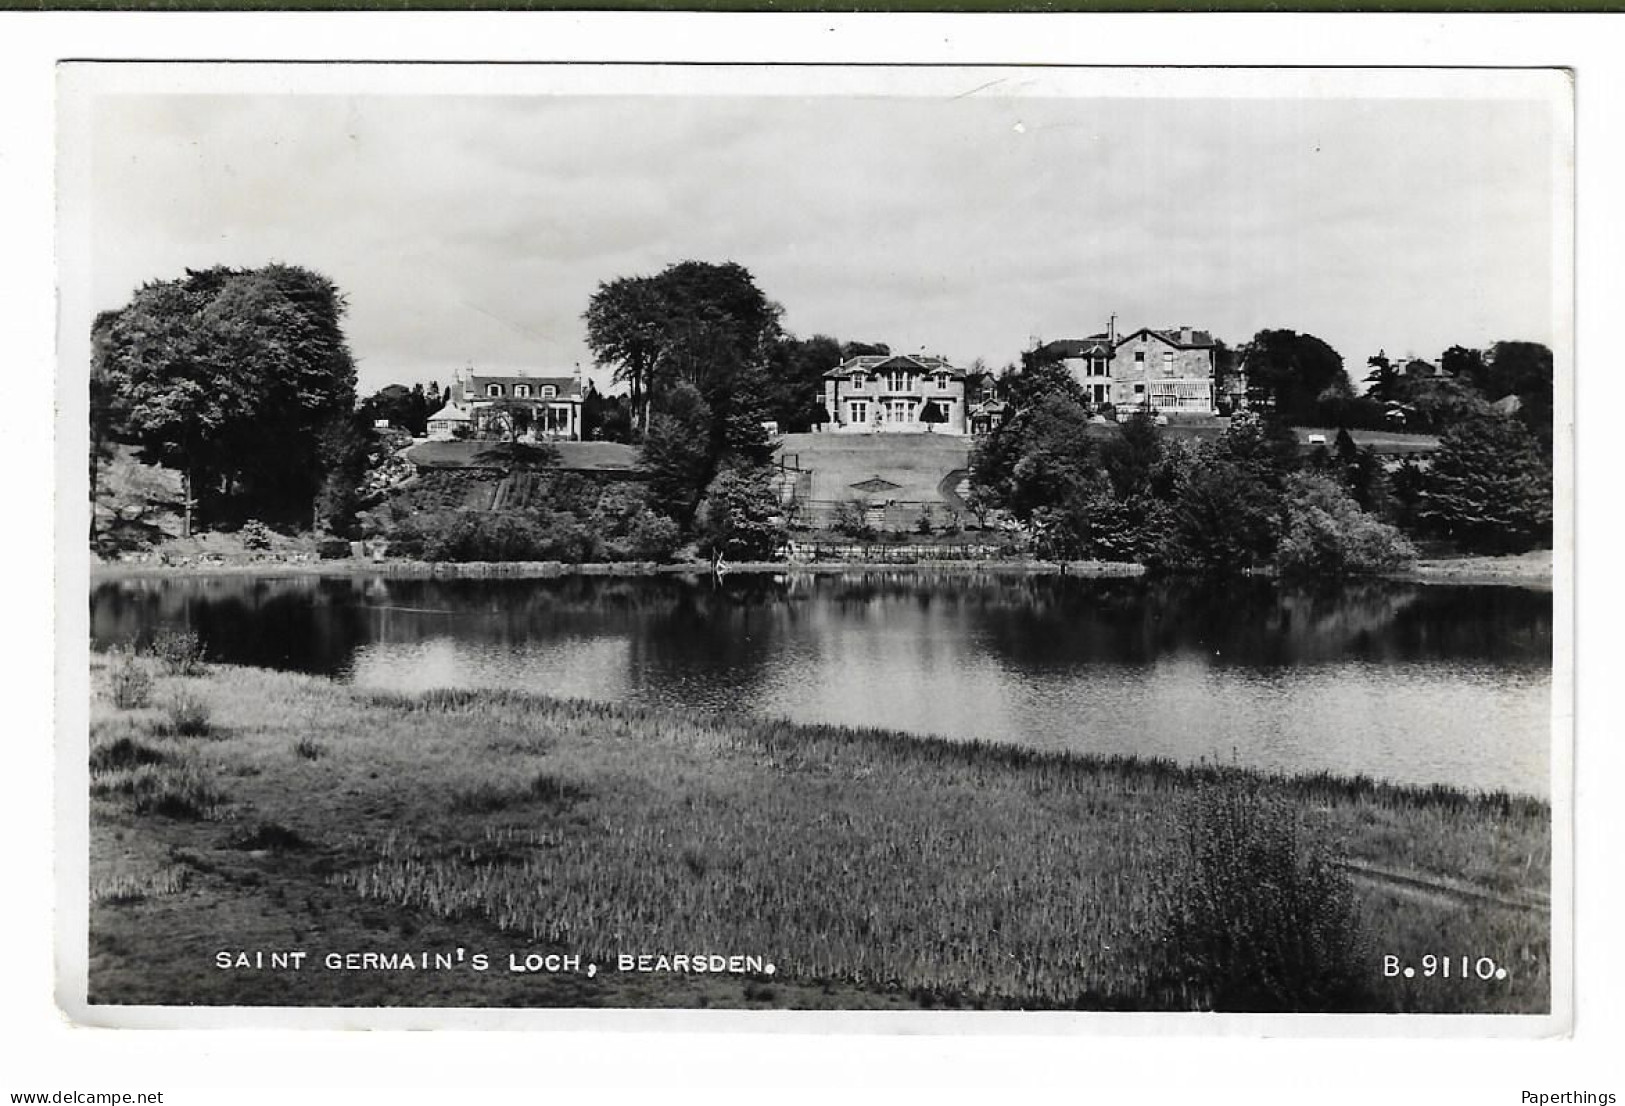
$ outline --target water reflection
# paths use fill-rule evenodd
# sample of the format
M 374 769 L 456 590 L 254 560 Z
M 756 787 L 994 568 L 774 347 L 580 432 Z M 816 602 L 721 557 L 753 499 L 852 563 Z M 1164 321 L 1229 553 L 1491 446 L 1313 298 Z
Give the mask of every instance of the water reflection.
M 1546 793 L 1552 617 L 1550 593 L 1512 588 L 1363 583 L 1322 591 L 1284 589 L 1260 579 L 1211 588 L 1184 582 L 988 575 L 943 577 L 883 572 L 825 576 L 744 576 L 717 585 L 708 579 L 402 580 L 343 578 L 136 580 L 100 584 L 92 594 L 92 635 L 101 643 L 132 641 L 168 625 L 192 627 L 216 659 L 328 674 L 379 687 L 506 686 L 567 695 L 776 713 L 804 720 L 863 724 L 1083 750 L 1229 760 L 1278 769 L 1359 772 L 1403 780 Z

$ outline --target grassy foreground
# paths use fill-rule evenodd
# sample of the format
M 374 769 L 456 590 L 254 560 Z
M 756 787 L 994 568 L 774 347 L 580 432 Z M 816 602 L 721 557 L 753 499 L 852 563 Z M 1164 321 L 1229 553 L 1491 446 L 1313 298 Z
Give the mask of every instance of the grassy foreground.
M 155 658 L 92 658 L 90 1002 L 100 1004 L 363 1005 L 825 1008 L 1331 1009 L 1544 1012 L 1548 1009 L 1550 808 L 1535 799 L 1416 790 L 1330 777 L 1281 778 L 1147 761 L 1094 759 L 740 716 L 718 717 L 490 692 L 371 693 L 320 679 L 224 665 L 168 675 Z M 754 956 L 743 972 L 621 971 L 621 954 Z M 1428 955 L 1452 962 L 1488 957 L 1509 972 L 1504 981 L 1426 973 Z M 1305 974 L 1341 975 L 1332 995 L 1267 978 L 1285 956 Z M 1274 839 L 1304 853 L 1302 870 L 1263 847 Z M 270 952 L 304 951 L 301 967 L 271 966 Z M 1385 956 L 1418 968 L 1413 979 L 1384 974 Z

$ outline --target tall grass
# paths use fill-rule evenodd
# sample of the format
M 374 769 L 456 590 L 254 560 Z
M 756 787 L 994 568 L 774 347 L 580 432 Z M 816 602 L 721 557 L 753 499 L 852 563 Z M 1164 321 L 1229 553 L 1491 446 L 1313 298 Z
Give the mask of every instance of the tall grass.
M 1361 926 L 1354 889 L 1335 847 L 1305 831 L 1299 810 L 1249 780 L 1201 784 L 1187 802 L 1180 843 L 1168 878 L 1159 985 L 1170 990 L 1179 1005 L 1228 1011 L 1323 1012 L 1356 1010 L 1368 1006 L 1372 962 Z

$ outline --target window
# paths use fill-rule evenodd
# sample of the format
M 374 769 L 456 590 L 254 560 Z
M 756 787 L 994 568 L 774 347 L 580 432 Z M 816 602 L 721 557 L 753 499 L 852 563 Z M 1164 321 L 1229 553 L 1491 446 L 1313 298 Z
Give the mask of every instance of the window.
M 1137 396 L 1142 396 L 1145 392 L 1145 385 L 1141 383 L 1136 383 L 1133 387 L 1134 394 Z
M 940 391 L 945 391 L 950 388 L 951 380 L 950 374 L 945 372 L 939 372 L 935 374 L 935 386 Z
M 860 424 L 868 422 L 868 403 L 864 401 L 854 401 L 849 404 L 850 420 L 851 424 Z
M 913 385 L 912 374 L 903 370 L 893 370 L 888 375 L 888 389 L 893 392 L 910 391 Z
M 863 373 L 859 372 L 854 372 L 850 378 L 851 388 L 855 391 L 862 391 L 865 387 L 865 377 Z
M 548 399 L 556 398 L 557 394 L 557 388 L 553 385 L 544 385 L 541 389 L 541 398 Z
M 499 397 L 503 395 L 503 386 L 499 384 L 488 384 L 486 388 L 486 395 L 489 397 Z
M 1103 376 L 1108 374 L 1108 362 L 1106 356 L 1097 354 L 1093 358 L 1091 362 L 1091 375 Z
M 915 405 L 913 401 L 904 399 L 890 399 L 885 402 L 887 421 L 898 424 L 912 422 L 914 421 L 913 413 Z
M 1137 369 L 1143 369 L 1145 362 L 1145 352 L 1143 350 L 1134 352 L 1134 363 Z
M 516 384 L 514 387 L 514 394 L 515 398 L 528 398 L 531 394 L 531 385 L 527 384 Z
M 1174 371 L 1174 355 L 1172 351 L 1165 351 L 1162 356 L 1163 368 L 1165 375 L 1172 375 Z

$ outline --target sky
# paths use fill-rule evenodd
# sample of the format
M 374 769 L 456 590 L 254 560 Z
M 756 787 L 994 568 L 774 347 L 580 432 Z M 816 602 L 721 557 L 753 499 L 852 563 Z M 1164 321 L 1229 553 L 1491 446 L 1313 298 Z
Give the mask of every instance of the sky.
M 1138 326 L 1195 326 L 1237 346 L 1265 327 L 1311 332 L 1337 348 L 1357 383 L 1371 354 L 1437 356 L 1445 347 L 1517 339 L 1552 343 L 1556 165 L 1552 104 L 1504 97 L 1282 96 L 1031 96 L 969 84 L 964 95 L 726 95 L 98 94 L 89 108 L 86 211 L 64 210 L 63 220 L 88 219 L 91 310 L 120 307 L 142 283 L 213 265 L 299 264 L 326 274 L 348 297 L 346 329 L 364 395 L 388 383 L 445 382 L 462 366 L 486 372 L 594 373 L 581 316 L 599 283 L 693 260 L 744 264 L 795 335 L 825 334 L 1002 367 L 1036 342 Z

